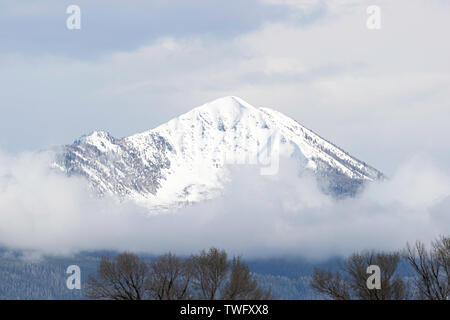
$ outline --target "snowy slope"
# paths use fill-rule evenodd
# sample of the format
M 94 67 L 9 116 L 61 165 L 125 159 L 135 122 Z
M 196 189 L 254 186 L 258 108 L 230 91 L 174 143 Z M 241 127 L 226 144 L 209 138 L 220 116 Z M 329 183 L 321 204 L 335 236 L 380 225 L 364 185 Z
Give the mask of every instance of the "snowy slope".
M 106 132 L 97 131 L 76 141 L 71 145 L 65 146 L 55 164 L 69 175 L 76 174 L 86 176 L 93 187 L 102 194 L 113 194 L 128 198 L 151 207 L 170 207 L 212 198 L 220 195 L 228 178 L 226 165 L 230 163 L 258 164 L 267 167 L 272 164 L 270 156 L 278 155 L 291 157 L 297 160 L 300 167 L 314 171 L 319 179 L 327 184 L 328 189 L 332 194 L 341 195 L 354 194 L 362 182 L 383 178 L 382 173 L 353 157 L 292 119 L 274 110 L 266 108 L 256 108 L 237 97 L 230 96 L 214 100 L 151 130 L 117 140 Z

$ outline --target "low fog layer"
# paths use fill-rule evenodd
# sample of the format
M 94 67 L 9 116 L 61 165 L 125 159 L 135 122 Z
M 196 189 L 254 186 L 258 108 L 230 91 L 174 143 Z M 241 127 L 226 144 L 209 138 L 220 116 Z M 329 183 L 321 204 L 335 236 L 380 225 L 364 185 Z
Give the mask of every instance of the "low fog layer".
M 419 240 L 429 241 L 442 234 L 450 235 L 450 176 L 434 165 L 432 159 L 423 156 L 413 158 L 402 166 L 388 181 L 372 183 L 358 197 L 337 200 L 323 194 L 312 175 L 299 172 L 294 163 L 284 159 L 278 176 L 261 176 L 257 166 L 244 166 L 229 168 L 232 180 L 221 198 L 183 208 L 171 213 L 148 215 L 146 210 L 131 203 L 109 198 L 96 198 L 88 188 L 85 179 L 73 177 L 69 178 L 49 169 L 50 153 L 24 153 L 14 156 L 0 153 L 0 246 L 16 250 L 29 250 L 45 254 L 69 254 L 85 250 L 127 250 L 158 254 L 169 250 L 181 254 L 188 254 L 212 246 L 224 248 L 233 253 L 255 258 L 291 255 L 320 259 L 366 249 L 400 249 L 408 242 Z

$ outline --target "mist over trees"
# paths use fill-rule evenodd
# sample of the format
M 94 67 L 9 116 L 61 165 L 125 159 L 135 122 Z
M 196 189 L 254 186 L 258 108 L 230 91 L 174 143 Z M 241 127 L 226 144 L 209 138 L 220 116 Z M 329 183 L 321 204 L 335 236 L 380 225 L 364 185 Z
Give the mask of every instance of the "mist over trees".
M 113 259 L 102 257 L 96 274 L 91 274 L 86 285 L 85 294 L 89 299 L 139 300 L 148 299 L 155 300 L 188 300 L 192 299 L 209 300 L 217 300 L 221 299 L 232 300 L 242 299 L 247 300 L 273 299 L 270 292 L 261 288 L 255 278 L 251 273 L 247 265 L 242 262 L 240 257 L 234 257 L 229 262 L 227 252 L 214 248 L 210 248 L 188 258 L 182 258 L 170 253 L 165 254 L 147 263 L 133 253 L 125 252 L 118 255 Z
M 428 250 L 424 243 L 418 241 L 413 245 L 408 244 L 402 252 L 373 252 L 354 253 L 342 263 L 339 271 L 333 272 L 315 268 L 310 284 L 311 288 L 329 299 L 340 300 L 358 299 L 363 300 L 399 300 L 412 299 L 435 300 L 450 300 L 450 237 L 441 236 L 438 240 L 433 242 Z M 368 277 L 367 268 L 372 265 L 380 267 L 380 289 L 369 288 L 367 284 Z M 412 279 L 401 277 L 398 272 L 399 264 L 403 259 L 414 272 Z

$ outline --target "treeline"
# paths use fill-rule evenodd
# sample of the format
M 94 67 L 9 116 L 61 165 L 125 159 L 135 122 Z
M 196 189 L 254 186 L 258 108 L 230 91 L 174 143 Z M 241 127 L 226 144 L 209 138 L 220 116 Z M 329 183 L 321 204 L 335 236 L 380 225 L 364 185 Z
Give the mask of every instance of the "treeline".
M 147 262 L 136 255 L 128 252 L 122 253 L 113 258 L 103 257 L 95 274 L 90 275 L 84 289 L 85 297 L 93 299 L 138 300 L 144 299 L 159 300 L 189 300 L 193 299 L 208 300 L 253 300 L 274 299 L 270 291 L 263 289 L 269 287 L 278 292 L 297 292 L 302 287 L 302 298 L 346 300 L 403 300 L 410 299 L 433 300 L 450 300 L 450 237 L 441 236 L 428 247 L 420 241 L 412 245 L 408 244 L 405 249 L 394 252 L 382 252 L 368 251 L 353 254 L 340 262 L 338 269 L 331 264 L 332 269 L 315 268 L 312 275 L 303 275 L 301 283 L 285 277 L 252 274 L 247 264 L 243 263 L 240 257 L 229 259 L 225 251 L 213 248 L 185 258 L 168 253 Z M 379 269 L 379 288 L 374 288 L 367 283 L 372 273 L 367 267 L 376 265 Z M 313 291 L 308 293 L 308 287 Z
M 182 258 L 170 253 L 165 254 L 152 260 L 148 263 L 133 253 L 126 252 L 118 255 L 113 259 L 106 257 L 102 258 L 98 267 L 97 273 L 89 276 L 85 289 L 86 297 L 92 299 L 141 300 L 145 299 L 154 300 L 188 300 L 192 299 L 211 300 L 256 300 L 273 299 L 270 292 L 261 288 L 246 264 L 242 262 L 241 257 L 234 257 L 229 261 L 226 251 L 212 248 L 207 251 L 203 250 L 199 253 L 188 258 Z
M 450 300 L 450 237 L 443 236 L 432 243 L 428 249 L 423 242 L 417 242 L 413 245 L 408 244 L 404 250 L 397 252 L 366 252 L 353 254 L 343 262 L 339 271 L 333 272 L 315 268 L 311 283 L 311 288 L 329 299 L 342 300 L 358 299 L 363 300 L 401 300 L 410 299 L 433 300 Z M 380 289 L 369 288 L 367 281 L 368 277 L 367 268 L 371 265 L 377 265 L 380 270 Z M 398 269 L 401 262 L 407 263 L 413 272 L 412 277 L 401 277 L 398 273 Z

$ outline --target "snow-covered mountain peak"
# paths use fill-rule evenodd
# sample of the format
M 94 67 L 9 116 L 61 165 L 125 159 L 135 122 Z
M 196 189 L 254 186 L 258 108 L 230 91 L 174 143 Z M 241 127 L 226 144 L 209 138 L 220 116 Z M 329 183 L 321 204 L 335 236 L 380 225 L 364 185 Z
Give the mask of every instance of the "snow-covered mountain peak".
M 245 109 L 256 110 L 256 108 L 237 96 L 226 96 L 214 100 L 193 109 L 193 110 L 206 111 L 207 109 L 211 109 L 216 111 L 229 112 L 237 111 Z
M 109 133 L 105 131 L 100 130 L 92 131 L 89 135 L 84 135 L 74 142 L 75 145 L 86 144 L 91 145 L 99 149 L 100 151 L 105 152 L 109 150 L 117 150 L 116 139 Z
M 255 114 L 259 112 L 257 108 L 254 107 L 240 98 L 235 96 L 226 96 L 207 103 L 195 108 L 184 114 L 171 120 L 167 123 L 155 128 L 154 131 L 158 131 L 167 126 L 175 126 L 180 123 L 185 122 L 190 122 L 193 127 L 201 123 L 207 126 L 208 124 L 216 123 L 219 127 L 219 129 L 223 130 L 231 127 L 250 114 Z
M 220 195 L 228 180 L 227 167 L 228 163 L 259 164 L 262 151 L 271 149 L 275 136 L 279 141 L 278 156 L 285 156 L 293 158 L 303 170 L 312 170 L 333 194 L 354 194 L 364 181 L 382 178 L 382 173 L 358 160 L 289 117 L 275 110 L 267 108 L 255 108 L 240 98 L 233 96 L 227 96 L 204 104 L 153 129 L 118 140 L 105 131 L 96 131 L 65 147 L 65 151 L 57 160 L 58 166 L 69 174 L 80 174 L 87 177 L 93 187 L 101 193 L 113 194 L 132 199 L 152 207 L 170 207 L 175 205 L 209 199 Z
M 107 131 L 97 130 L 96 130 L 87 135 L 84 135 L 75 141 L 75 143 L 89 143 L 94 144 L 100 141 L 106 140 L 110 140 L 114 139 Z

